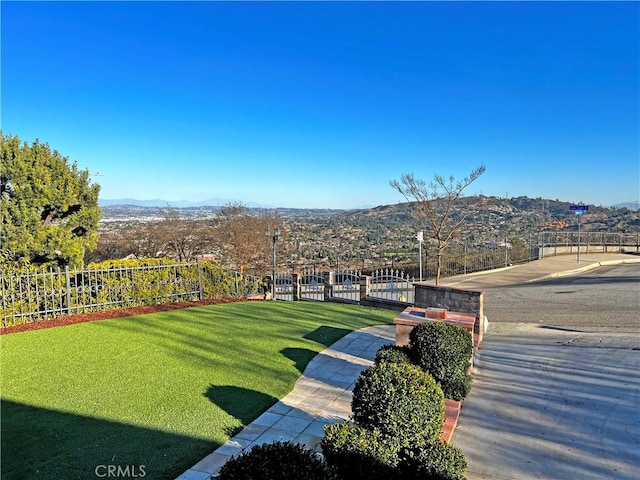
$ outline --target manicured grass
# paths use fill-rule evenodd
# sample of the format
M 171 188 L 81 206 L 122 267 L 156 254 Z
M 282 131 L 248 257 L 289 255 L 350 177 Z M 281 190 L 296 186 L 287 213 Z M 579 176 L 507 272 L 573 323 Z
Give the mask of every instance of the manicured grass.
M 141 464 L 146 478 L 174 478 L 223 443 L 232 435 L 289 392 L 311 358 L 347 333 L 365 326 L 390 323 L 397 312 L 348 305 L 301 302 L 244 302 L 192 308 L 0 336 L 1 376 L 2 478 L 96 478 L 96 473 L 107 473 L 106 465 L 127 466 L 141 477 Z

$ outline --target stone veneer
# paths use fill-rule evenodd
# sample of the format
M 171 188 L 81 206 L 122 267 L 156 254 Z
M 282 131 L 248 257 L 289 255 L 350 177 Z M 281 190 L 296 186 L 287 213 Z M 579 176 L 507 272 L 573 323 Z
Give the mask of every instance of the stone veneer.
M 486 329 L 486 319 L 484 315 L 484 291 L 468 290 L 431 285 L 426 283 L 418 283 L 414 284 L 415 292 L 414 306 L 424 308 L 439 308 L 459 312 L 466 312 L 475 314 L 476 318 L 474 329 L 475 345 L 479 345 L 483 339 L 483 335 Z

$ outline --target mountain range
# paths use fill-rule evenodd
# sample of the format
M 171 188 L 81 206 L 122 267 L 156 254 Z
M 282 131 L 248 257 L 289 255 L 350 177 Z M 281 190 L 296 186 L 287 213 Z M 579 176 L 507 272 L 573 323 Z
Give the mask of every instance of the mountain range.
M 118 205 L 127 205 L 145 207 L 162 207 L 187 208 L 205 206 L 223 206 L 231 204 L 236 204 L 240 203 L 247 207 L 256 208 L 273 208 L 272 206 L 255 203 L 245 203 L 238 200 L 217 198 L 213 198 L 197 202 L 185 200 L 176 201 L 172 200 L 155 199 L 147 200 L 141 200 L 129 198 L 123 198 L 121 199 L 99 199 L 99 206 L 104 207 Z
M 257 208 L 270 209 L 275 208 L 274 206 L 251 202 L 245 203 L 239 200 L 218 198 L 213 198 L 197 202 L 185 200 L 178 201 L 158 199 L 144 200 L 140 200 L 129 198 L 124 198 L 120 199 L 99 199 L 99 206 L 104 207 L 118 205 L 126 205 L 144 207 L 161 207 L 188 208 L 208 206 L 223 206 L 231 204 L 241 204 L 250 208 Z M 617 209 L 626 208 L 633 211 L 640 211 L 640 202 L 636 201 L 620 203 L 607 207 Z M 367 209 L 372 208 L 372 206 L 362 206 L 357 209 Z

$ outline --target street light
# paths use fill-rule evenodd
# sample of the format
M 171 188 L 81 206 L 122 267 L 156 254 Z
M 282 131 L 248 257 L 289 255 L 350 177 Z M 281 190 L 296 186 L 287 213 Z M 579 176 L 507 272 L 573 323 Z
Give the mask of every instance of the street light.
M 280 235 L 280 229 L 276 226 L 274 229 L 273 235 L 271 234 L 271 230 L 268 225 L 265 233 L 267 237 L 272 241 L 273 248 L 272 253 L 273 253 L 272 262 L 272 287 L 271 285 L 272 300 L 276 300 L 275 293 L 276 269 L 276 243 Z

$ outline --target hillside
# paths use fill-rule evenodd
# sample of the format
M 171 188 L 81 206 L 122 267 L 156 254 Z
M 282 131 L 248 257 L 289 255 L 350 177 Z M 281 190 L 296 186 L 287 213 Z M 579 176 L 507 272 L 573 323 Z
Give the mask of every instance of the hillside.
M 283 209 L 248 208 L 253 213 L 275 212 L 282 219 L 285 227 L 279 245 L 280 261 L 289 265 L 344 264 L 356 266 L 386 265 L 417 250 L 416 232 L 424 229 L 427 242 L 431 232 L 412 215 L 412 207 L 408 202 L 359 210 Z M 556 225 L 563 225 L 560 231 L 577 231 L 578 217 L 569 209 L 570 203 L 537 198 L 520 197 L 508 199 L 482 196 L 472 196 L 460 199 L 452 214 L 453 218 L 469 214 L 456 241 L 470 247 L 502 244 L 518 239 L 525 244 L 541 242 L 541 232 L 556 232 Z M 626 209 L 614 209 L 592 206 L 580 219 L 582 232 L 640 232 L 640 212 Z M 119 205 L 102 208 L 101 232 L 115 232 L 135 222 L 153 222 L 164 218 L 162 209 L 148 207 Z M 213 221 L 221 207 L 200 206 L 177 210 L 182 218 Z

